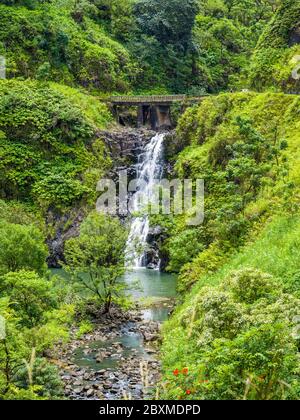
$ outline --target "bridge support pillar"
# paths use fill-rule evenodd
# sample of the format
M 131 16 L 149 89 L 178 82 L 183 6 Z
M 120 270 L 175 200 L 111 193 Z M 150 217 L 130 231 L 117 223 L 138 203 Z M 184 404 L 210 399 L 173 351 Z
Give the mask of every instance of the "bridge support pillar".
M 118 124 L 120 121 L 119 117 L 119 113 L 118 106 L 117 105 L 114 105 L 112 109 L 113 110 L 113 114 Z
M 151 105 L 139 105 L 138 110 L 137 126 L 140 127 L 147 126 L 153 128 L 152 123 L 152 118 L 153 110 Z
M 173 126 L 172 125 L 170 113 L 170 106 L 168 105 L 152 105 L 150 109 L 150 124 L 153 130 L 169 129 Z
M 138 108 L 137 123 L 137 127 L 139 128 L 143 126 L 144 124 L 144 117 L 143 106 L 139 106 Z
M 170 114 L 170 105 L 155 105 L 141 105 L 138 107 L 138 111 L 137 124 L 138 128 L 145 126 L 149 127 L 153 130 L 168 129 L 172 127 L 172 124 Z

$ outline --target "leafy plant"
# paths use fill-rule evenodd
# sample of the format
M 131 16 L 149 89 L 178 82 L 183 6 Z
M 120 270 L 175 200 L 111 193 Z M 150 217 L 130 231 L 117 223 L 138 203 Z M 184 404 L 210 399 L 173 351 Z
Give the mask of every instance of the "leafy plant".
M 48 254 L 47 248 L 44 243 L 44 239 L 42 233 L 33 225 L 20 225 L 0 222 L 0 270 L 2 274 L 8 272 L 17 271 L 22 269 L 27 270 L 34 270 L 41 274 L 45 273 L 46 267 L 45 261 Z
M 33 327 L 39 324 L 43 319 L 45 311 L 56 306 L 56 302 L 54 294 L 52 292 L 53 285 L 51 282 L 39 277 L 35 272 L 30 271 L 20 270 L 20 271 L 8 273 L 1 277 L 0 288 L 4 296 L 9 296 L 12 307 L 17 315 L 21 319 L 20 324 L 29 327 Z

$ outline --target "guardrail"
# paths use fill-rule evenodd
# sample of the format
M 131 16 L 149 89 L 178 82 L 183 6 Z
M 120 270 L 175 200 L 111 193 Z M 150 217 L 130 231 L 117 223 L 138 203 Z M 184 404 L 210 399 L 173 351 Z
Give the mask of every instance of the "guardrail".
M 109 102 L 114 103 L 135 104 L 135 103 L 139 104 L 144 103 L 167 103 L 174 102 L 191 101 L 200 100 L 207 95 L 196 97 L 190 97 L 186 95 L 150 95 L 148 96 L 113 96 L 108 99 Z
M 186 99 L 186 95 L 151 95 L 147 96 L 112 96 L 110 99 L 111 102 L 115 102 L 134 103 L 144 103 L 144 102 L 148 103 L 159 102 L 167 102 L 182 101 Z

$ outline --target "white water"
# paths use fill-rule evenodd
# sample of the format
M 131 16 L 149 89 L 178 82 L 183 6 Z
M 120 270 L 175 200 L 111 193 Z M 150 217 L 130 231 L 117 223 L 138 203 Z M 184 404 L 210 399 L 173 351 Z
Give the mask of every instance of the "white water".
M 145 148 L 144 152 L 139 155 L 137 166 L 137 192 L 135 192 L 132 198 L 132 208 L 133 212 L 140 212 L 144 209 L 140 207 L 147 203 L 151 203 L 152 193 L 155 186 L 155 181 L 160 180 L 162 176 L 162 157 L 164 134 L 157 134 L 150 141 Z M 145 251 L 147 247 L 147 238 L 149 231 L 149 216 L 146 211 L 144 215 L 133 218 L 127 244 L 126 258 L 129 265 L 135 268 L 145 267 Z

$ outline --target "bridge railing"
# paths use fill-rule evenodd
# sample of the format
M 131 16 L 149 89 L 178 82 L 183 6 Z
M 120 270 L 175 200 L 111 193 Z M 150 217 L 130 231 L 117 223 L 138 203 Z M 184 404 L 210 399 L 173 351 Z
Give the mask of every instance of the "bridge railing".
M 155 103 L 155 102 L 159 103 L 168 102 L 183 101 L 187 99 L 187 95 L 150 95 L 148 96 L 114 96 L 110 97 L 110 101 L 112 102 L 119 103 Z

